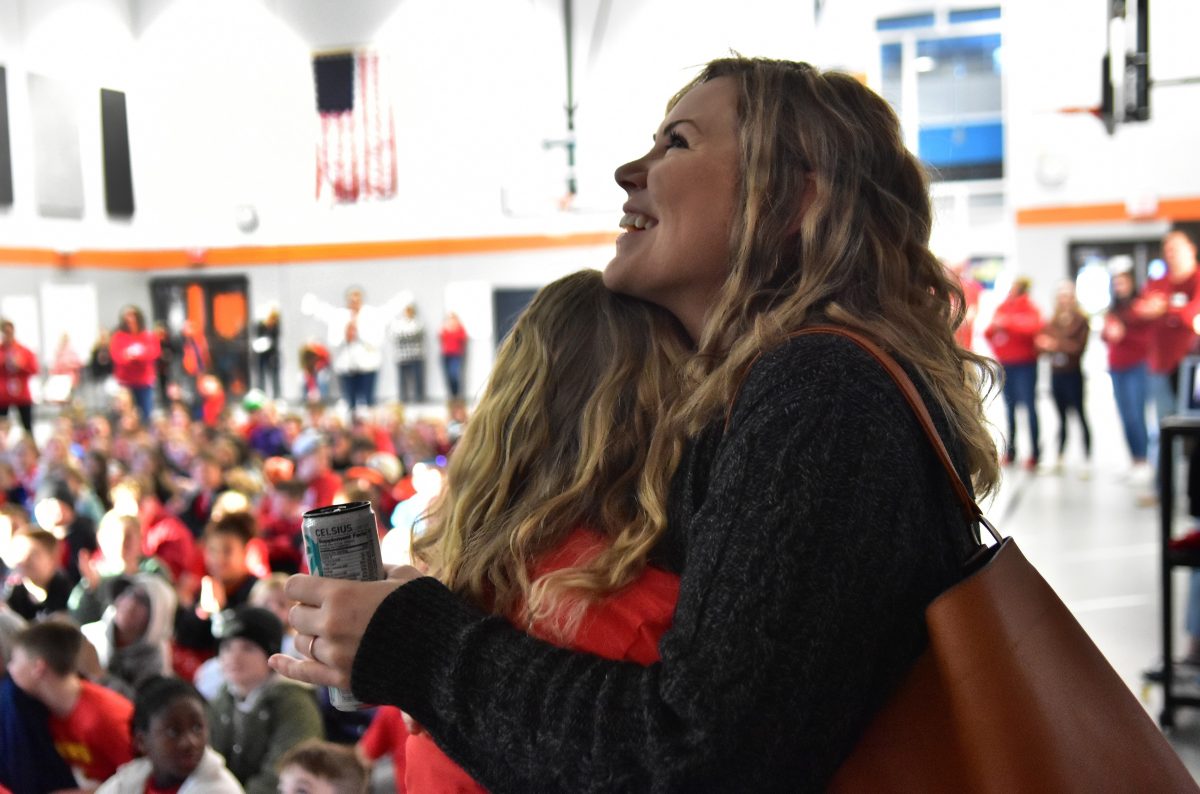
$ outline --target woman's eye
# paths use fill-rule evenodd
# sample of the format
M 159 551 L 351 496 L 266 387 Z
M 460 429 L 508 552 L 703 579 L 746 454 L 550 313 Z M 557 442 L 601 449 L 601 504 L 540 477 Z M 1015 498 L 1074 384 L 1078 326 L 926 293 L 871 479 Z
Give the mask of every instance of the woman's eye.
M 666 148 L 670 149 L 675 148 L 688 148 L 688 141 L 681 135 L 677 132 L 673 131 L 667 136 Z

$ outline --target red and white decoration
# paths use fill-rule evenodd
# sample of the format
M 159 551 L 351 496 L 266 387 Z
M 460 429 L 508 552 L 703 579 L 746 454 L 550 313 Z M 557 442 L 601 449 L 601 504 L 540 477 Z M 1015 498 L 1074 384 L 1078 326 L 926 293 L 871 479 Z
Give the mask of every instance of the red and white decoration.
M 397 167 L 395 129 L 392 102 L 384 84 L 379 54 L 367 49 L 343 54 L 315 56 L 314 63 L 319 130 L 317 149 L 317 199 L 344 203 L 391 198 L 397 193 Z

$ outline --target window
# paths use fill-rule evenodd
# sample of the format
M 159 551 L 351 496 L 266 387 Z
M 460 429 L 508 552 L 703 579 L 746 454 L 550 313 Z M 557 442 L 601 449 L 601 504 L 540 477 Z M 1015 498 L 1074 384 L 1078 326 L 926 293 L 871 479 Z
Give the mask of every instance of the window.
M 909 145 L 930 168 L 934 180 L 971 180 L 1002 178 L 1004 139 L 1001 55 L 1000 8 L 991 7 L 880 18 L 875 25 L 881 40 L 881 93 L 901 117 Z

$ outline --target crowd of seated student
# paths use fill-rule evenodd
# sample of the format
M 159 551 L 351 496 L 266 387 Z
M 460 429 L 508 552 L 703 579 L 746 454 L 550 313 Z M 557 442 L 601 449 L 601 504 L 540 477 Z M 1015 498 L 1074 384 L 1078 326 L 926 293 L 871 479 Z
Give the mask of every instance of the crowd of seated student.
M 375 509 L 381 538 L 394 531 L 387 546 L 407 550 L 407 539 L 437 485 L 451 442 L 447 424 L 429 420 L 406 422 L 397 407 L 347 421 L 317 405 L 303 413 L 283 413 L 259 401 L 205 424 L 177 406 L 144 423 L 129 399 L 117 398 L 108 414 L 86 416 L 66 408 L 39 444 L 20 429 L 0 420 L 0 660 L 8 672 L 0 684 L 0 791 L 92 790 L 109 780 L 104 791 L 174 790 L 201 777 L 223 790 L 276 792 L 282 760 L 307 738 L 356 745 L 377 712 L 341 713 L 330 707 L 328 694 L 281 679 L 265 664 L 271 652 L 293 652 L 283 586 L 289 574 L 306 570 L 300 535 L 301 517 L 307 509 L 341 501 L 369 501 Z M 391 736 L 395 715 L 384 712 L 369 747 L 359 748 L 359 758 L 368 763 L 404 744 Z M 330 776 L 347 757 L 318 744 L 297 756 L 310 774 Z M 180 737 L 191 732 L 204 737 L 198 744 Z M 329 767 L 314 762 L 329 751 Z

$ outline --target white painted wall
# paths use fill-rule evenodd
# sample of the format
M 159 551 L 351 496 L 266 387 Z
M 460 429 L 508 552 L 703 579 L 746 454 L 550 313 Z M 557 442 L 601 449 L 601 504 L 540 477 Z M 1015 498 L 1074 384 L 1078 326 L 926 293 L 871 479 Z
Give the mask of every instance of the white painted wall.
M 1100 60 L 1106 48 L 1106 0 L 1062 0 L 1054 3 L 1007 3 L 1005 51 L 1010 113 L 1008 119 L 1009 186 L 1016 208 L 1197 196 L 1200 191 L 1200 113 L 1200 84 L 1151 88 L 1151 121 L 1121 125 L 1110 137 L 1099 120 L 1087 114 L 1059 114 L 1061 108 L 1098 106 L 1100 97 Z M 1200 77 L 1200 47 L 1195 46 L 1195 31 L 1200 28 L 1200 3 L 1151 2 L 1150 37 L 1152 78 Z M 1062 184 L 1048 184 L 1038 178 L 1047 168 L 1061 171 Z
M 566 192 L 565 151 L 542 144 L 566 136 L 564 38 L 559 0 L 354 0 L 0 0 L 5 62 L 9 75 L 17 199 L 12 211 L 0 216 L 0 243 L 55 247 L 196 247 L 500 234 L 612 228 L 622 199 L 610 176 L 616 165 L 642 153 L 668 99 L 706 59 L 732 50 L 801 58 L 809 23 L 795 5 L 781 0 L 662 2 L 613 1 L 606 19 L 597 20 L 598 0 L 579 2 L 576 14 L 579 212 L 559 213 L 555 201 Z M 398 137 L 400 192 L 395 200 L 347 206 L 321 206 L 314 200 L 316 131 L 311 59 L 314 50 L 370 44 L 389 58 Z M 32 177 L 22 153 L 30 151 L 28 105 L 23 85 L 27 71 L 39 71 L 70 81 L 81 91 L 86 212 L 82 223 L 47 222 L 32 210 Z M 137 213 L 131 222 L 110 222 L 103 211 L 97 89 L 103 86 L 127 91 Z M 262 223 L 252 235 L 239 233 L 232 219 L 239 204 L 255 205 Z

